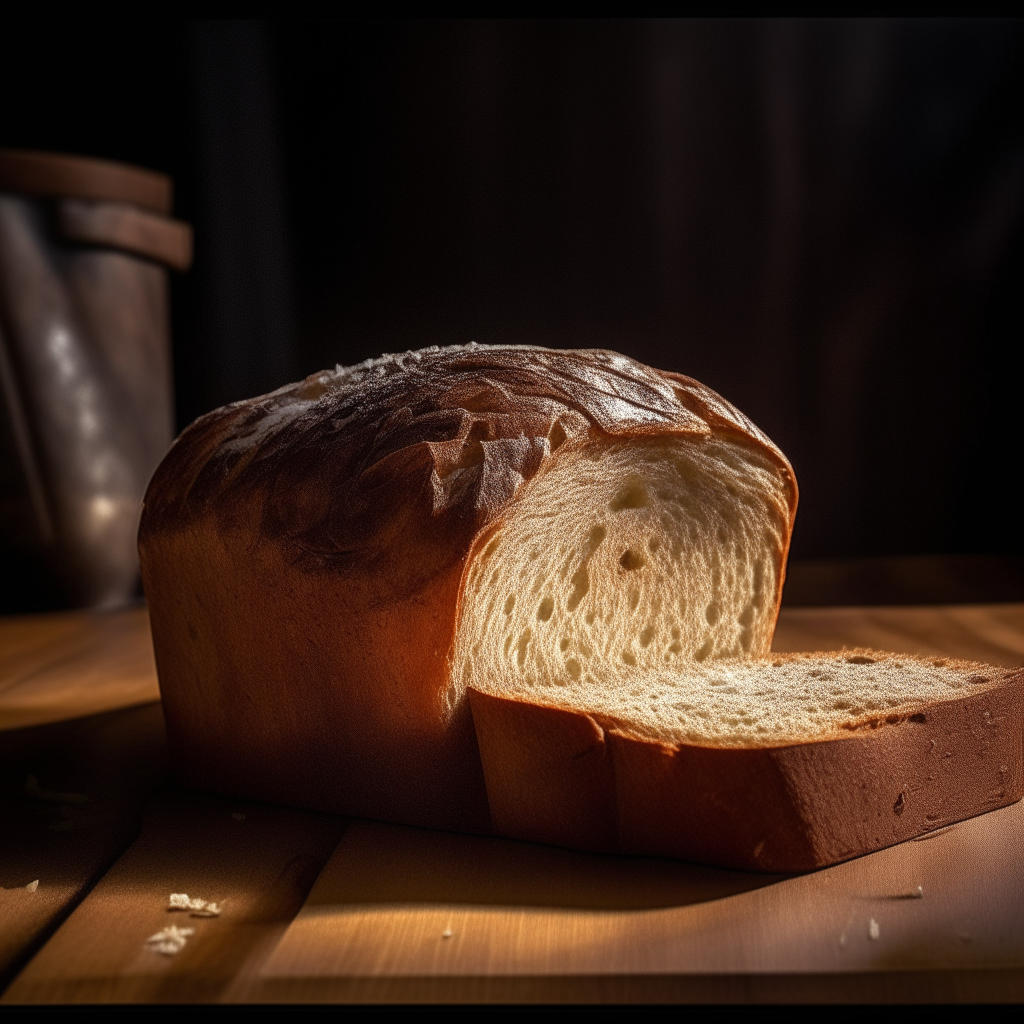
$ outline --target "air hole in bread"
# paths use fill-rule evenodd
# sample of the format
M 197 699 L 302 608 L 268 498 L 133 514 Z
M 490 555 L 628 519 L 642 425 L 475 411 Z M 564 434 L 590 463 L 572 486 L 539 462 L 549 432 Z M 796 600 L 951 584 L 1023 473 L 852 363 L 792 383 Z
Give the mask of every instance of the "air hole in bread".
M 588 592 L 590 585 L 589 574 L 587 571 L 586 562 L 574 574 L 572 578 L 572 583 L 573 589 L 566 603 L 567 611 L 571 613 L 575 611 Z
M 617 512 L 629 509 L 636 509 L 649 507 L 650 499 L 645 482 L 639 478 L 633 478 L 628 481 L 609 503 L 610 511 Z
M 528 627 L 522 634 L 517 645 L 517 662 L 520 669 L 524 667 L 526 660 L 528 647 L 532 638 L 532 630 Z
M 630 549 L 627 549 L 619 559 L 619 563 L 625 571 L 635 571 L 643 568 L 646 564 L 646 559 L 641 552 Z

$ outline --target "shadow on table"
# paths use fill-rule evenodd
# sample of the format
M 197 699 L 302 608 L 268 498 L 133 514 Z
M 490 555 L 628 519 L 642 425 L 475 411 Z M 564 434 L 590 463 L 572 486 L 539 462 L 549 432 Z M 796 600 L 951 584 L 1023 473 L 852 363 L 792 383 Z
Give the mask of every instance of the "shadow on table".
M 498 838 L 453 834 L 366 821 L 354 821 L 307 899 L 307 907 L 353 904 L 427 904 L 534 907 L 597 910 L 637 910 L 692 905 L 768 886 L 789 876 L 747 873 L 665 860 L 599 855 Z
M 40 726 L 0 732 L 0 961 L 0 986 L 5 984 L 55 930 L 108 867 L 139 834 L 144 804 L 167 770 L 164 725 L 160 704 L 151 705 Z

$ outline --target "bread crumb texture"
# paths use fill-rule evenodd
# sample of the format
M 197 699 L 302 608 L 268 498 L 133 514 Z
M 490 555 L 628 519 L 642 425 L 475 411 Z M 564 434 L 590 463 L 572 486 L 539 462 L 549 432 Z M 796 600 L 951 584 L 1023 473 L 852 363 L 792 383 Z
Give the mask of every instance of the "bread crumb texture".
M 814 742 L 895 724 L 925 724 L 928 707 L 993 686 L 1014 670 L 939 659 L 919 659 L 880 652 L 850 651 L 780 657 L 755 661 L 728 660 L 687 665 L 685 671 L 619 672 L 617 678 L 585 686 L 576 681 L 550 687 L 550 696 L 542 683 L 520 685 L 514 694 L 506 688 L 502 694 L 579 710 L 625 724 L 647 737 L 674 744 L 752 747 Z
M 712 436 L 695 439 L 655 439 L 588 447 L 538 479 L 475 559 L 466 585 L 457 650 L 456 701 L 468 684 L 500 691 L 552 687 L 602 688 L 634 685 L 633 681 L 725 658 L 758 657 L 770 649 L 789 529 L 786 478 L 762 450 L 739 439 Z
M 716 431 L 704 436 L 643 438 L 586 445 L 538 477 L 483 542 L 466 576 L 448 705 L 454 710 L 468 686 L 488 693 L 571 709 L 664 743 L 748 747 L 814 742 L 925 716 L 915 710 L 987 686 L 1008 674 L 1006 669 L 980 670 L 977 664 L 863 651 L 773 656 L 770 650 L 780 599 L 791 525 L 790 480 L 769 451 L 738 433 Z
M 663 742 L 729 746 L 768 746 L 816 741 L 914 718 L 914 709 L 964 695 L 1001 679 L 1008 671 L 940 658 L 926 659 L 868 651 L 772 656 L 770 652 L 788 542 L 787 481 L 772 458 L 740 437 L 660 438 L 587 448 L 538 479 L 485 542 L 469 573 L 464 594 L 449 704 L 456 707 L 467 687 L 593 714 Z

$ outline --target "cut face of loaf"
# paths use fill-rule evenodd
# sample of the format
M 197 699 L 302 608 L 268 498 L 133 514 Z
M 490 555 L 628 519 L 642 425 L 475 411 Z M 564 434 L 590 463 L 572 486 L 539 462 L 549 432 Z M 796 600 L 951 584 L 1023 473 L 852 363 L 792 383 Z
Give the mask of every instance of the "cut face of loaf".
M 534 483 L 483 544 L 468 573 L 463 595 L 450 703 L 454 708 L 466 686 L 527 694 L 568 687 L 575 691 L 643 688 L 651 677 L 720 659 L 760 657 L 769 651 L 777 613 L 789 528 L 789 503 L 785 476 L 763 450 L 736 438 L 712 436 L 592 445 L 567 455 Z

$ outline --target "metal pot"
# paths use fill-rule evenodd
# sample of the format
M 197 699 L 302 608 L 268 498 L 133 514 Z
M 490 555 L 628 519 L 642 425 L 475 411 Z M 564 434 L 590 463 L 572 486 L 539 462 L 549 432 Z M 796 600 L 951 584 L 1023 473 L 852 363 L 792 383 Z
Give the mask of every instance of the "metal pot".
M 102 160 L 0 150 L 0 609 L 16 611 L 66 606 L 112 608 L 134 601 L 138 594 L 137 530 L 143 494 L 150 476 L 172 441 L 174 431 L 168 307 L 168 267 L 184 271 L 191 263 L 191 227 L 171 218 L 171 180 L 163 175 Z

